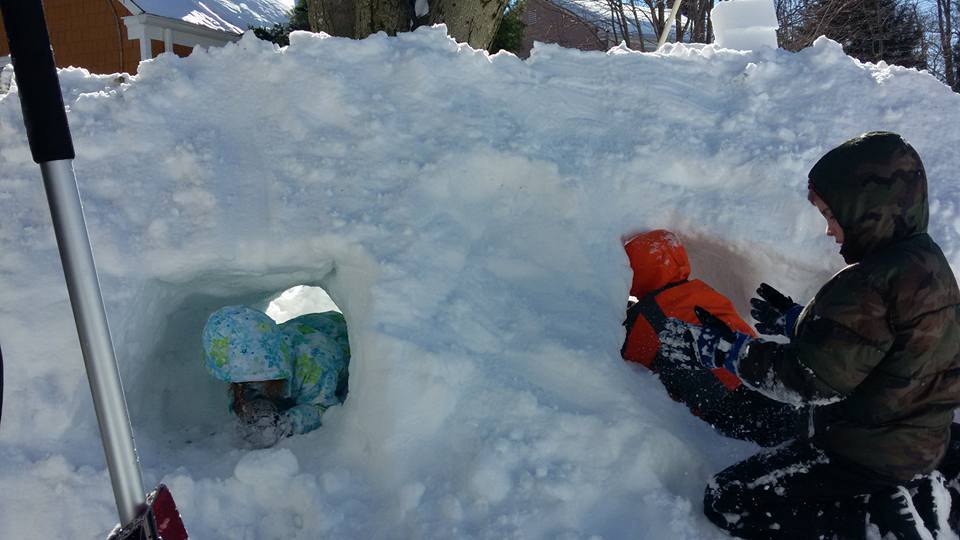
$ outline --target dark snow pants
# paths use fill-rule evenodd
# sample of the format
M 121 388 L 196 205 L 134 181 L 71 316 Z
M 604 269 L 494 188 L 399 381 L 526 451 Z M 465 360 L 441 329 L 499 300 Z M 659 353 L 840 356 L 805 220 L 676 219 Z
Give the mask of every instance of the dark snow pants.
M 768 398 L 743 386 L 731 392 L 710 372 L 674 354 L 668 359 L 658 358 L 654 366 L 670 396 L 685 404 L 698 416 L 725 436 L 754 442 L 763 446 L 774 446 L 793 441 L 783 447 L 754 456 L 723 471 L 712 479 L 706 490 L 704 501 L 704 513 L 713 523 L 739 537 L 748 539 L 789 538 L 815 539 L 819 533 L 825 537 L 854 538 L 863 536 L 864 505 L 858 498 L 888 485 L 874 480 L 874 475 L 854 464 L 833 459 L 804 439 L 808 431 L 809 409 L 794 407 Z M 850 526 L 849 534 L 838 529 Z
M 808 432 L 809 410 L 777 402 L 743 386 L 732 392 L 725 388 L 712 373 L 693 364 L 677 360 L 657 360 L 656 369 L 664 386 L 673 398 L 687 405 L 694 413 L 725 436 L 754 442 L 762 446 L 776 446 L 792 440 L 784 447 L 754 456 L 723 471 L 712 479 L 706 490 L 704 501 L 704 513 L 713 523 L 735 535 L 746 539 L 759 538 L 809 539 L 818 537 L 859 538 L 863 536 L 865 507 L 861 496 L 888 487 L 887 483 L 876 481 L 873 474 L 852 463 L 832 459 L 804 439 Z
M 864 537 L 866 510 L 865 496 L 894 486 L 857 464 L 831 456 L 804 440 L 796 440 L 780 448 L 753 456 L 724 470 L 711 479 L 704 496 L 704 513 L 713 523 L 734 535 L 746 539 L 800 539 L 823 538 L 855 539 Z
M 955 529 L 960 528 L 960 424 L 955 423 L 951 425 L 951 436 L 949 445 L 943 461 L 938 469 L 944 477 L 946 481 L 946 485 L 954 503 L 951 507 L 949 522 Z
M 742 386 L 732 393 L 726 389 L 712 373 L 692 363 L 680 360 L 683 356 L 672 355 L 673 360 L 656 359 L 654 368 L 670 395 L 726 436 L 754 442 L 763 446 L 774 446 L 791 441 L 783 447 L 754 456 L 719 473 L 709 482 L 704 499 L 704 513 L 713 523 L 739 537 L 747 539 L 838 538 L 843 540 L 864 538 L 866 495 L 891 489 L 895 484 L 856 464 L 828 454 L 807 441 L 809 409 L 799 409 L 770 399 Z M 939 469 L 946 479 L 953 501 L 960 501 L 960 425 L 954 423 L 947 455 Z M 955 527 L 960 517 L 960 503 L 951 507 L 950 521 Z

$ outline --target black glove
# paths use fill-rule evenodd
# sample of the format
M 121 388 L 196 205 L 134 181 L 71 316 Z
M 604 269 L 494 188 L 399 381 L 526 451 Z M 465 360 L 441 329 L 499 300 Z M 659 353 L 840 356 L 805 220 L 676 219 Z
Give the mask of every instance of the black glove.
M 740 361 L 746 354 L 748 345 L 754 339 L 747 335 L 733 331 L 721 320 L 700 306 L 696 306 L 694 310 L 697 317 L 701 323 L 701 327 L 691 326 L 689 330 L 695 342 L 694 354 L 698 362 L 706 368 L 711 369 L 722 367 L 735 374 Z
M 751 298 L 751 314 L 757 322 L 755 326 L 759 333 L 767 335 L 783 335 L 792 339 L 794 335 L 794 328 L 798 317 L 803 310 L 803 306 L 794 302 L 792 298 L 784 295 L 766 283 L 762 283 L 756 291 L 760 298 Z

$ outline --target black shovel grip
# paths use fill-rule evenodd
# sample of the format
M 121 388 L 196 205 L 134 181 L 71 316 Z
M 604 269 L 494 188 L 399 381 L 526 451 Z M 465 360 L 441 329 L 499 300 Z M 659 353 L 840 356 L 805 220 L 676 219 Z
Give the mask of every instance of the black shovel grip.
M 0 10 L 8 38 L 27 135 L 33 157 L 36 163 L 75 158 L 75 154 L 44 16 L 41 0 L 0 0 Z

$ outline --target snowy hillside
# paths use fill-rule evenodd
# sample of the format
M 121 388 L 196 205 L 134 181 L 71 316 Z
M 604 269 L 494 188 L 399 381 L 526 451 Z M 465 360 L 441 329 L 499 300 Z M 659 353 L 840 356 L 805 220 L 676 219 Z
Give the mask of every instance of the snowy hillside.
M 806 171 L 825 150 L 868 129 L 900 131 L 923 155 L 931 185 L 932 233 L 960 269 L 960 98 L 929 75 L 894 67 L 860 64 L 824 38 L 805 51 L 746 53 L 705 46 L 668 46 L 663 54 L 586 53 L 539 45 L 529 61 L 476 51 L 449 40 L 441 27 L 391 38 L 380 35 L 358 42 L 296 32 L 285 50 L 247 36 L 238 44 L 178 58 L 166 54 L 143 65 L 131 83 L 70 69 L 60 72 L 78 156 L 75 162 L 147 484 L 168 482 L 196 539 L 435 538 L 721 538 L 701 514 L 702 489 L 708 476 L 757 450 L 753 445 L 724 440 L 669 399 L 652 375 L 619 360 L 629 269 L 620 239 L 639 230 L 670 227 L 685 239 L 697 274 L 735 299 L 742 312 L 760 279 L 802 298 L 843 265 L 817 211 L 805 200 Z M 6 364 L 6 393 L 0 439 L 0 538 L 101 538 L 117 519 L 38 170 L 30 160 L 15 89 L 0 100 L 0 337 Z M 200 331 L 206 316 L 221 305 L 244 303 L 261 306 L 295 285 L 321 285 L 345 312 L 353 354 L 347 404 L 327 412 L 324 428 L 263 451 L 239 450 L 231 434 L 224 387 L 201 369 Z

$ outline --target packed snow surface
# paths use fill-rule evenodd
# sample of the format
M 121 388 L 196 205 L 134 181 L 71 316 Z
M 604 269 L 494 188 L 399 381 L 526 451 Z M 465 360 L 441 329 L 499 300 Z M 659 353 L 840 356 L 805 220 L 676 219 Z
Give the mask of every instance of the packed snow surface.
M 707 46 L 669 46 L 656 55 L 616 48 L 604 55 L 537 45 L 529 62 L 504 53 L 492 57 L 448 39 L 442 27 L 356 41 L 298 32 L 284 50 L 248 35 L 236 45 L 145 62 L 133 79 L 60 71 L 78 156 L 75 163 L 147 485 L 168 482 L 196 539 L 435 538 L 723 538 L 701 515 L 702 490 L 710 475 L 759 450 L 751 444 L 725 440 L 669 399 L 654 376 L 619 359 L 630 274 L 621 239 L 642 230 L 668 227 L 683 237 L 697 275 L 733 298 L 742 313 L 761 279 L 798 298 L 808 298 L 842 263 L 817 211 L 805 201 L 807 170 L 826 150 L 866 130 L 895 129 L 915 145 L 926 163 L 931 193 L 931 231 L 956 269 L 960 263 L 960 98 L 929 75 L 895 67 L 858 63 L 825 38 L 797 54 L 772 49 L 748 53 Z M 30 159 L 15 87 L 0 102 L 0 334 L 6 366 L 6 397 L 0 441 L 0 538 L 101 538 L 117 519 L 38 169 Z M 258 452 L 242 449 L 232 435 L 225 388 L 201 368 L 200 334 L 205 317 L 220 306 L 243 303 L 263 308 L 296 285 L 322 286 L 346 315 L 353 354 L 348 400 L 326 414 L 324 428 Z M 319 300 L 285 298 L 272 305 L 287 310 L 328 310 Z
M 293 9 L 295 0 L 246 0 L 242 1 L 222 0 L 126 0 L 150 14 L 182 20 L 217 30 L 236 33 L 242 33 L 251 27 L 268 27 L 274 24 L 287 22 L 289 11 Z

